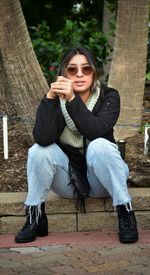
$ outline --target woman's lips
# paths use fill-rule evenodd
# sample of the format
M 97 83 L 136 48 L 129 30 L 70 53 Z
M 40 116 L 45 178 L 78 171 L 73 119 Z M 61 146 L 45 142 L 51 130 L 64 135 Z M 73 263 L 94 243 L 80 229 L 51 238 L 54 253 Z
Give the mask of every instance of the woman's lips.
M 81 86 L 84 85 L 85 81 L 75 81 L 75 83 L 77 86 Z

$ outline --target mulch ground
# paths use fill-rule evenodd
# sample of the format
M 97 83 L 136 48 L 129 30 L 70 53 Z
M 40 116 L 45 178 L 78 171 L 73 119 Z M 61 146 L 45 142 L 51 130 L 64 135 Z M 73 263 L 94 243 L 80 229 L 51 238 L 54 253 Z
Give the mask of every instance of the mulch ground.
M 19 123 L 14 123 L 8 126 L 9 132 L 8 138 L 9 142 L 7 143 L 9 143 L 8 148 L 9 146 L 9 158 L 4 160 L 3 149 L 2 131 L 0 131 L 0 184 L 0 192 L 15 192 L 22 191 L 22 192 L 27 190 L 26 169 L 27 154 L 29 146 L 28 145 L 26 141 L 26 138 L 22 129 L 20 129 L 20 123 L 18 122 Z

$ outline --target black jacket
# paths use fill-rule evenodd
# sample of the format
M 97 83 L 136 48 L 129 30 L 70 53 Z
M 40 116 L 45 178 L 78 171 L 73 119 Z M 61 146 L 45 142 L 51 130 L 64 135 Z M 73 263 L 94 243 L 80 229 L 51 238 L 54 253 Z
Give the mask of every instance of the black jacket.
M 78 129 L 84 137 L 84 140 L 87 139 L 91 141 L 97 138 L 102 137 L 110 141 L 116 143 L 113 134 L 113 128 L 117 121 L 120 111 L 120 98 L 118 93 L 115 89 L 106 87 L 102 84 L 100 96 L 92 112 L 88 110 L 86 106 L 78 94 L 71 102 L 66 102 L 66 107 L 69 114 Z M 59 139 L 62 132 L 66 124 L 60 107 L 59 98 L 53 99 L 48 99 L 44 97 L 39 105 L 37 110 L 36 119 L 33 131 L 33 135 L 36 143 L 40 145 L 45 146 L 49 145 L 53 143 L 57 143 L 69 157 L 69 159 L 73 160 L 79 163 L 85 161 L 84 157 L 79 153 L 77 149 L 67 145 L 61 144 Z

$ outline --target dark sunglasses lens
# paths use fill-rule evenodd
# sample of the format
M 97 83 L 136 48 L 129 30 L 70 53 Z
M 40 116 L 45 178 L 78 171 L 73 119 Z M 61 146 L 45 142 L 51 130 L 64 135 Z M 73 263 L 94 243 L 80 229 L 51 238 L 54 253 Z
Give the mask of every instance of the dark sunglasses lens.
M 66 69 L 68 74 L 72 75 L 76 75 L 78 71 L 78 67 L 74 66 L 68 66 L 70 67 L 66 67 L 68 68 Z M 86 75 L 91 74 L 93 69 L 92 68 L 90 65 L 86 65 L 88 66 L 83 66 L 81 69 L 83 74 Z
M 68 74 L 73 75 L 77 74 L 78 68 L 76 67 L 72 67 L 74 66 L 70 67 L 72 66 L 68 67 L 67 66 L 67 70 Z
M 83 66 L 82 69 L 82 73 L 85 75 L 87 75 L 92 73 L 92 67 L 90 66 Z

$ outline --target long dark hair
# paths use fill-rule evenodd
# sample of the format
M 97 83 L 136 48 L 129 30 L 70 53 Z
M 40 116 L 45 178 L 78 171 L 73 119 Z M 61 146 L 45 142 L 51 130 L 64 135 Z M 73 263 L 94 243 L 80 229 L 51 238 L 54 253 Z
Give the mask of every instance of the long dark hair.
M 62 58 L 58 72 L 59 77 L 60 75 L 65 76 L 65 70 L 71 58 L 77 54 L 79 54 L 84 55 L 87 59 L 89 64 L 92 66 L 94 74 L 93 77 L 93 81 L 91 89 L 92 92 L 94 90 L 97 84 L 98 77 L 98 73 L 96 64 L 95 59 L 92 54 L 92 53 L 87 50 L 86 48 L 80 47 L 75 47 L 77 48 L 72 48 L 67 51 Z

